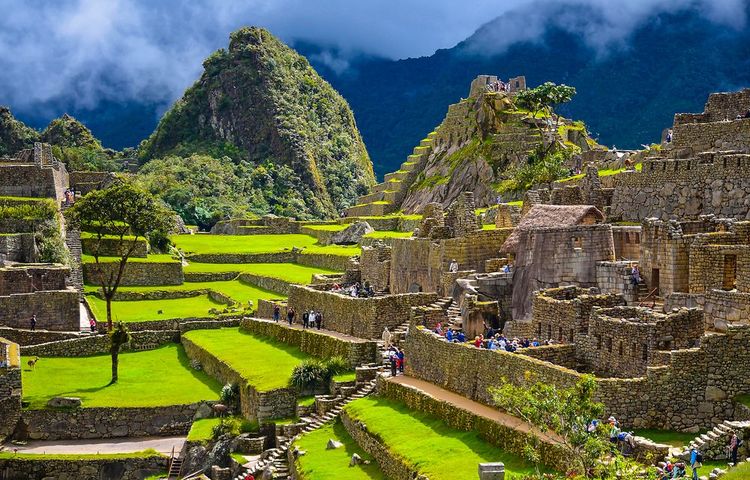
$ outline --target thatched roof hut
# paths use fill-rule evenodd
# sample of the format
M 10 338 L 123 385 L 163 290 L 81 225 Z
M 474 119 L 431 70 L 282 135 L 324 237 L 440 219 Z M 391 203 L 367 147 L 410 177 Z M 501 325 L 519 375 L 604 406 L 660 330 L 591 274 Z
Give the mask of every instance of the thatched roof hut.
M 519 245 L 521 232 L 542 228 L 569 227 L 579 225 L 589 225 L 602 222 L 604 218 L 602 212 L 592 205 L 557 205 L 539 204 L 533 206 L 522 218 L 513 232 L 505 241 L 501 250 L 505 252 L 516 252 Z

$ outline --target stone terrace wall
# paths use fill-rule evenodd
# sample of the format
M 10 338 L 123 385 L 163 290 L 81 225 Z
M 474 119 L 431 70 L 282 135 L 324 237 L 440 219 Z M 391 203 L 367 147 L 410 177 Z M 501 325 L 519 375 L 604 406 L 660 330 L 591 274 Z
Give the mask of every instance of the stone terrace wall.
M 100 334 L 71 339 L 61 340 L 22 347 L 22 353 L 26 356 L 55 357 L 75 357 L 88 356 L 108 353 L 110 344 L 108 335 Z M 179 331 L 139 331 L 131 333 L 131 341 L 121 347 L 121 352 L 141 350 L 147 348 L 155 348 L 167 343 L 179 341 Z
M 276 323 L 272 321 L 248 318 L 244 318 L 240 324 L 240 328 L 254 334 L 272 338 L 297 347 L 303 352 L 316 357 L 325 359 L 335 356 L 340 356 L 347 359 L 352 368 L 361 365 L 378 361 L 379 348 L 376 341 L 347 340 L 314 330 L 304 330 L 286 327 L 283 322 Z
M 31 316 L 36 314 L 37 318 L 36 328 L 49 330 L 76 331 L 80 329 L 79 295 L 77 291 L 73 289 L 68 290 L 48 291 L 0 296 L 0 325 L 18 328 L 29 328 Z
M 350 257 L 341 255 L 322 254 L 300 253 L 289 251 L 282 252 L 251 254 L 194 254 L 186 256 L 188 260 L 203 263 L 297 263 L 309 266 L 328 269 L 336 271 L 346 271 Z
M 704 312 L 705 328 L 725 332 L 730 325 L 743 324 L 750 322 L 750 293 L 713 289 L 705 293 L 705 298 L 703 306 Z
M 288 295 L 290 288 L 290 283 L 279 279 L 265 276 L 246 273 L 244 273 L 239 276 L 239 280 L 245 283 L 254 285 L 263 289 L 278 293 L 284 295 Z
M 723 155 L 716 153 L 697 159 L 644 161 L 642 173 L 628 172 L 614 176 L 615 189 L 613 195 L 609 217 L 629 221 L 641 221 L 649 217 L 655 217 L 663 219 L 696 218 L 700 215 L 709 214 L 725 217 L 746 219 L 750 211 L 750 207 L 744 204 L 744 200 L 750 193 L 750 158 L 746 155 Z M 750 120 L 747 120 L 747 131 L 743 134 L 750 138 Z M 704 124 L 695 127 L 704 128 Z
M 0 470 L 6 473 L 6 480 L 41 480 L 53 478 L 58 479 L 89 479 L 112 480 L 141 480 L 149 476 L 165 472 L 168 466 L 168 457 L 159 455 L 145 458 L 101 459 L 56 460 L 58 459 L 20 457 L 4 459 L 0 459 Z
M 598 262 L 596 266 L 597 284 L 601 292 L 607 294 L 615 294 L 620 295 L 626 300 L 628 304 L 633 304 L 637 302 L 637 293 L 632 282 L 632 265 L 630 261 L 621 261 L 617 262 Z
M 646 376 L 628 379 L 613 378 L 597 379 L 599 386 L 598 399 L 606 405 L 606 415 L 613 415 L 628 428 L 654 428 L 696 432 L 700 429 L 707 429 L 724 420 L 734 418 L 735 410 L 733 399 L 738 395 L 750 391 L 750 348 L 746 340 L 750 337 L 750 326 L 730 328 L 727 334 L 716 334 L 703 337 L 700 348 L 667 352 L 662 366 L 648 368 Z M 523 355 L 474 348 L 470 346 L 450 343 L 423 329 L 411 328 L 406 343 L 406 374 L 431 382 L 482 403 L 492 405 L 487 387 L 496 386 L 507 380 L 519 385 L 527 385 L 526 373 L 531 373 L 536 380 L 565 387 L 574 384 L 581 376 L 577 372 Z
M 484 440 L 508 453 L 523 457 L 527 439 L 531 434 L 525 431 L 518 430 L 474 413 L 468 410 L 433 397 L 418 389 L 395 382 L 388 381 L 383 377 L 377 377 L 377 392 L 382 396 L 403 403 L 412 410 L 426 413 L 436 416 L 452 428 L 464 431 L 474 431 Z M 540 456 L 541 463 L 550 468 L 561 470 L 568 466 L 564 457 L 564 452 L 552 443 L 541 441 L 538 445 L 537 452 Z
M 84 254 L 92 254 L 98 248 L 99 255 L 104 256 L 119 256 L 128 251 L 132 247 L 133 241 L 125 241 L 121 245 L 119 239 L 105 237 L 99 240 L 95 237 L 90 237 L 84 236 L 81 240 L 82 248 Z M 148 255 L 149 248 L 147 240 L 140 238 L 135 243 L 136 246 L 130 256 L 136 258 L 144 258 Z
M 354 298 L 343 295 L 306 286 L 292 285 L 287 304 L 295 309 L 299 316 L 303 311 L 311 309 L 321 312 L 323 317 L 323 325 L 326 329 L 362 338 L 380 338 L 382 332 L 385 327 L 392 329 L 409 319 L 411 307 L 432 303 L 437 300 L 438 295 L 434 293 L 420 293 L 393 295 L 369 298 Z
M 12 434 L 14 430 L 21 412 L 21 370 L 18 366 L 11 368 L 0 368 L 0 442 Z M 4 346 L 0 344 L 0 347 Z
M 125 268 L 120 286 L 148 286 L 181 285 L 184 281 L 184 276 L 181 262 L 176 261 L 174 262 L 127 262 Z M 118 268 L 116 263 L 103 263 L 99 265 L 92 263 L 84 263 L 83 267 L 84 281 L 88 284 L 95 285 L 99 285 L 99 279 L 98 269 L 103 268 L 106 276 L 111 269 Z
M 65 290 L 66 286 L 65 278 L 70 274 L 70 268 L 62 265 L 54 264 L 33 264 L 35 265 L 12 266 L 13 267 L 0 268 L 0 295 L 4 296 L 7 295 L 25 293 L 32 293 L 37 291 L 60 290 Z
M 640 258 L 640 246 L 641 226 L 630 226 L 612 225 L 612 232 L 615 250 L 615 258 L 625 260 L 638 261 Z
M 148 408 L 81 408 L 70 410 L 45 409 L 37 410 L 24 410 L 22 414 L 22 425 L 19 431 L 25 434 L 23 439 L 40 440 L 64 440 L 129 437 L 166 436 L 186 435 L 189 430 L 199 404 L 167 406 Z
M 27 346 L 56 341 L 77 338 L 81 335 L 77 332 L 68 332 L 37 330 L 33 331 L 26 329 L 20 329 L 8 327 L 0 327 L 0 337 L 7 339 L 22 346 Z
M 17 233 L 15 234 L 0 235 L 0 255 L 4 255 L 7 261 L 22 262 L 33 262 L 36 260 L 35 255 L 34 233 Z
M 62 193 L 68 185 L 68 175 L 64 165 L 58 163 L 58 167 L 42 167 L 35 165 L 0 165 L 0 196 L 44 197 L 62 200 L 62 198 L 58 198 L 58 193 Z
M 733 120 L 728 122 L 694 123 L 687 123 L 674 126 L 672 146 L 674 150 L 686 149 L 693 154 L 717 149 L 724 150 L 747 150 L 750 146 L 750 119 Z
M 736 119 L 737 115 L 746 113 L 750 107 L 750 89 L 744 89 L 736 92 L 720 92 L 710 94 L 703 113 L 698 114 L 684 113 L 679 113 L 675 115 L 674 125 L 688 123 L 694 123 L 717 122 Z
M 243 378 L 239 373 L 204 349 L 183 336 L 181 341 L 189 358 L 200 363 L 204 371 L 222 383 L 237 383 L 240 388 L 240 406 L 242 414 L 247 419 L 260 421 L 275 418 L 287 418 L 296 416 L 297 398 L 297 392 L 291 388 L 278 389 L 267 392 L 259 392 Z

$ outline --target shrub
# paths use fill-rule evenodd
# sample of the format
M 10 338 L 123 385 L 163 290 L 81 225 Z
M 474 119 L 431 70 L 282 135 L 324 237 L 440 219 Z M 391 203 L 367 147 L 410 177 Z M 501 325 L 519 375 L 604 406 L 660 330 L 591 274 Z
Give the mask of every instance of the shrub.
M 220 399 L 223 404 L 230 406 L 235 406 L 239 398 L 239 387 L 236 383 L 234 384 L 226 383 L 228 384 L 224 385 L 220 393 Z
M 226 418 L 222 418 L 219 424 L 215 425 L 212 430 L 212 438 L 215 440 L 224 435 L 237 436 L 243 433 L 249 433 L 258 431 L 259 427 L 258 422 L 253 422 L 237 417 L 230 417 Z
M 322 387 L 326 387 L 334 376 L 350 370 L 351 368 L 346 360 L 343 357 L 337 356 L 324 361 L 316 360 L 307 360 L 294 368 L 290 381 L 291 385 L 300 390 L 310 390 Z

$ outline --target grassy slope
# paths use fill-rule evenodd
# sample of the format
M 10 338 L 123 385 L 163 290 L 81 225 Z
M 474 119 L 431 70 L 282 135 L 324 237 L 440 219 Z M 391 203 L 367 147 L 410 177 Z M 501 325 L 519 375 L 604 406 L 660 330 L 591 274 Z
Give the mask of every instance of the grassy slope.
M 207 418 L 194 421 L 187 436 L 187 441 L 202 442 L 206 442 L 212 439 L 213 428 L 220 423 L 221 419 L 219 418 Z
M 173 236 L 172 239 L 177 247 L 187 253 L 217 254 L 228 253 L 239 254 L 268 253 L 288 251 L 294 247 L 305 248 L 305 253 L 324 253 L 334 255 L 348 256 L 357 255 L 359 248 L 350 246 L 319 246 L 315 237 L 301 234 L 261 235 L 210 235 L 200 234 L 198 235 L 181 235 Z
M 403 404 L 376 397 L 367 397 L 353 401 L 345 408 L 354 417 L 364 422 L 370 431 L 380 437 L 389 447 L 391 451 L 419 469 L 420 473 L 425 475 L 432 480 L 452 480 L 456 478 L 474 478 L 478 463 L 501 461 L 505 464 L 507 479 L 518 478 L 522 475 L 532 473 L 535 469 L 526 463 L 519 457 L 505 453 L 481 439 L 476 433 L 456 430 L 447 426 L 438 418 L 421 412 L 411 411 Z
M 145 407 L 187 404 L 217 398 L 221 386 L 206 374 L 191 368 L 182 346 L 171 344 L 149 351 L 120 354 L 119 383 L 108 387 L 111 373 L 111 361 L 109 355 L 70 358 L 50 357 L 41 358 L 33 371 L 25 368 L 22 374 L 24 400 L 31 402 L 31 408 L 43 408 L 48 400 L 55 396 L 76 396 L 82 399 L 84 407 Z
M 365 237 L 370 238 L 407 238 L 412 236 L 413 232 L 388 231 L 387 231 L 377 231 L 370 233 L 366 234 Z
M 750 463 L 745 463 L 740 465 L 735 468 L 730 469 L 727 474 L 721 477 L 722 480 L 746 480 L 750 478 Z M 705 475 L 711 471 L 704 466 L 704 468 L 700 470 L 701 475 Z M 726 469 L 726 466 L 721 467 Z
M 642 430 L 638 430 L 634 431 L 635 435 L 647 438 L 655 442 L 669 445 L 677 447 L 681 447 L 689 444 L 689 442 L 695 438 L 699 434 L 661 430 L 646 429 Z
M 290 263 L 262 263 L 240 264 L 228 264 L 206 263 L 190 262 L 184 269 L 184 273 L 221 273 L 226 272 L 249 273 L 261 276 L 275 278 L 291 283 L 310 283 L 312 275 L 317 273 L 330 274 L 341 273 L 331 270 Z
M 145 263 L 177 263 L 180 261 L 174 258 L 170 255 L 166 254 L 149 254 L 146 258 L 134 257 L 129 257 L 128 262 Z M 119 262 L 120 258 L 118 257 L 100 257 L 100 263 L 111 262 Z M 84 254 L 81 258 L 83 263 L 95 263 L 95 260 L 93 256 Z
M 294 444 L 308 453 L 298 458 L 297 465 L 301 480 L 386 480 L 377 463 L 355 443 L 341 423 L 338 421 L 333 424 L 329 424 L 302 437 Z M 371 460 L 370 465 L 360 465 L 350 468 L 348 464 L 353 453 L 359 454 L 364 460 Z M 326 445 L 329 439 L 333 439 L 342 443 L 343 447 L 336 449 L 327 450 Z
M 312 357 L 295 348 L 280 342 L 242 332 L 237 328 L 226 328 L 213 330 L 197 330 L 186 333 L 184 336 L 208 351 L 235 370 L 252 385 L 261 391 L 266 391 L 287 386 L 293 369 L 304 360 Z
M 209 310 L 213 308 L 222 309 L 227 306 L 214 301 L 207 294 L 188 298 L 157 300 L 123 301 L 112 301 L 112 317 L 114 321 L 121 321 L 125 323 L 199 317 L 210 317 Z M 106 322 L 106 302 L 92 295 L 88 295 L 86 298 L 98 322 Z M 156 291 L 162 288 L 157 286 Z M 124 286 L 121 290 L 127 290 Z

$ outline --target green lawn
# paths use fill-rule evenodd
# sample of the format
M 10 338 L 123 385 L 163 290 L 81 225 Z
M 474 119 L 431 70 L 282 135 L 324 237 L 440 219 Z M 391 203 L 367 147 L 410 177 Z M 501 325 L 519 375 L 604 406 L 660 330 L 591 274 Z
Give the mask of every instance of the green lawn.
M 505 465 L 507 479 L 520 478 L 535 471 L 534 467 L 528 464 L 520 457 L 503 452 L 480 438 L 477 433 L 457 430 L 446 426 L 439 418 L 420 412 L 409 410 L 404 404 L 377 397 L 367 397 L 353 401 L 345 408 L 353 417 L 365 423 L 369 431 L 379 437 L 395 455 L 399 456 L 418 469 L 420 473 L 433 480 L 452 480 L 458 478 L 471 478 L 476 477 L 478 463 L 502 461 Z
M 119 357 L 119 382 L 108 387 L 111 376 L 111 360 L 109 354 L 87 357 L 42 357 L 33 371 L 25 367 L 22 373 L 24 400 L 30 402 L 30 408 L 37 409 L 44 408 L 49 399 L 56 396 L 72 396 L 81 398 L 85 407 L 149 407 L 188 404 L 203 400 L 212 400 L 218 398 L 221 385 L 202 371 L 196 371 L 190 367 L 188 358 L 180 345 L 171 344 L 149 351 L 122 353 Z M 21 365 L 27 365 L 25 357 Z
M 300 476 L 300 480 L 383 480 L 387 479 L 371 456 L 362 450 L 349 435 L 339 420 L 332 424 L 328 424 L 301 437 L 294 444 L 307 453 L 297 459 L 297 470 Z M 371 460 L 370 465 L 358 465 L 354 467 L 349 467 L 349 461 L 355 452 L 365 460 Z M 333 439 L 342 443 L 343 447 L 336 449 L 327 450 L 326 445 L 329 439 Z
M 125 323 L 134 322 L 164 320 L 200 317 L 210 317 L 209 310 L 214 308 L 219 309 L 226 308 L 226 305 L 213 301 L 208 295 L 204 294 L 199 296 L 176 299 L 128 301 L 112 301 L 112 317 L 114 321 L 121 321 Z M 106 302 L 93 295 L 87 295 L 86 298 L 98 322 L 106 322 Z M 165 289 L 168 287 L 157 287 L 156 289 Z M 122 287 L 123 290 L 131 287 Z
M 671 446 L 680 447 L 688 445 L 698 434 L 694 434 L 688 433 L 663 430 L 643 429 L 641 430 L 635 430 L 634 434 L 651 440 L 657 443 L 666 444 Z
M 494 224 L 483 224 L 482 226 L 482 230 L 494 230 L 496 229 L 496 225 Z
M 258 299 L 269 299 L 286 298 L 282 294 L 261 288 L 251 284 L 236 279 L 227 281 L 205 282 L 186 282 L 181 285 L 163 286 L 145 286 L 123 287 L 117 289 L 121 292 L 177 291 L 211 290 L 225 294 L 234 300 L 245 304 L 251 300 L 256 307 Z M 201 297 L 192 297 L 188 300 L 203 298 L 196 306 L 197 310 L 207 312 L 209 308 L 213 308 L 222 305 L 209 300 L 212 305 L 204 309 L 206 296 Z M 146 300 L 137 302 L 119 302 L 124 308 L 150 301 Z M 143 306 L 149 311 L 154 313 L 160 308 L 157 303 L 153 303 L 152 306 Z M 85 286 L 86 291 L 95 291 L 97 286 Z M 171 300 L 154 301 L 150 302 L 170 302 Z M 102 306 L 104 306 L 104 301 L 100 301 Z M 174 319 L 183 317 L 170 317 Z M 174 307 L 180 306 L 174 303 Z M 107 312 L 102 308 L 102 312 Z
M 363 236 L 369 238 L 407 238 L 412 236 L 413 232 L 388 231 L 387 231 L 374 231 Z
M 179 249 L 186 253 L 217 254 L 229 253 L 236 254 L 270 253 L 288 251 L 294 247 L 303 248 L 305 253 L 325 253 L 333 255 L 350 256 L 358 254 L 360 250 L 355 246 L 323 246 L 317 245 L 317 238 L 305 234 L 256 235 L 218 235 L 200 234 L 190 235 L 173 235 L 172 240 Z
M 205 349 L 221 361 L 226 363 L 237 372 L 259 391 L 268 391 L 279 388 L 287 387 L 293 369 L 304 360 L 311 357 L 298 349 L 287 344 L 267 338 L 252 335 L 241 331 L 237 328 L 223 328 L 208 330 L 196 330 L 185 333 L 184 337 Z
M 213 428 L 220 423 L 221 419 L 217 417 L 215 418 L 207 418 L 194 421 L 187 436 L 187 441 L 198 442 L 207 442 L 213 439 Z
M 279 279 L 290 283 L 303 284 L 309 284 L 312 278 L 312 275 L 320 273 L 325 274 L 334 274 L 341 273 L 331 270 L 291 263 L 262 263 L 240 264 L 229 264 L 207 263 L 190 262 L 184 269 L 184 273 L 221 273 L 228 272 L 247 273 Z
M 736 467 L 729 469 L 725 475 L 720 477 L 723 480 L 746 480 L 750 478 L 750 463 L 744 463 Z M 699 470 L 701 475 L 707 475 L 712 470 L 705 466 Z M 727 464 L 717 465 L 726 470 Z
M 350 225 L 344 224 L 325 224 L 323 225 L 305 225 L 304 228 L 308 228 L 313 230 L 326 231 L 342 231 Z
M 177 263 L 180 261 L 167 254 L 149 254 L 146 258 L 138 257 L 130 257 L 127 262 L 148 263 Z M 81 257 L 83 263 L 95 263 L 95 258 L 91 255 L 83 254 Z M 100 257 L 100 263 L 111 262 L 119 262 L 120 257 Z

